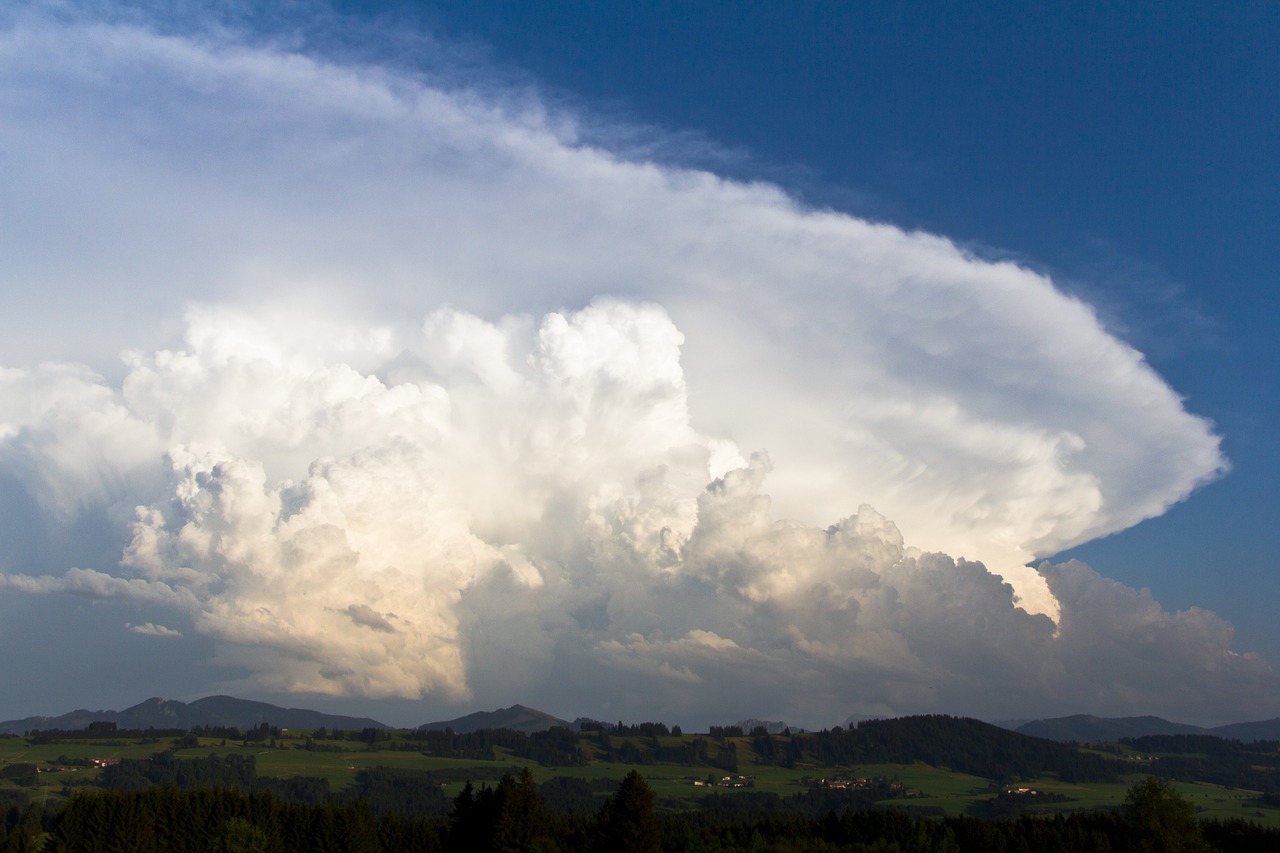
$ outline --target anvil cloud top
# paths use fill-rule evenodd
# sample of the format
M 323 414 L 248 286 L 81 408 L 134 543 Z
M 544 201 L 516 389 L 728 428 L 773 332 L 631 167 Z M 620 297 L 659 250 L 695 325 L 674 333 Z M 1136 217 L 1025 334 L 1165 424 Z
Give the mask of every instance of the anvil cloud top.
M 92 14 L 39 6 L 9 13 L 0 34 L 3 297 L 0 351 L 0 637 L 26 631 L 37 617 L 63 624 L 44 670 L 77 674 L 74 650 L 92 638 L 120 677 L 148 693 L 218 690 L 450 707 L 522 701 L 580 714 L 713 719 L 737 710 L 819 724 L 851 714 L 933 710 L 1001 717 L 1075 710 L 1241 720 L 1274 709 L 1280 685 L 1264 658 L 1233 649 L 1231 624 L 1197 607 L 1179 613 L 1077 561 L 1031 564 L 1156 516 L 1229 469 L 1218 434 L 1089 303 L 1025 264 L 992 258 L 941 236 L 809 204 L 779 181 L 747 180 L 679 155 L 689 140 L 626 126 L 469 63 L 459 46 L 420 35 L 412 51 L 375 52 L 390 24 L 359 20 L 362 52 L 325 43 L 344 19 L 318 6 L 309 36 L 191 12 L 178 23 L 156 14 Z M 48 688 L 46 695 L 101 705 L 104 678 Z

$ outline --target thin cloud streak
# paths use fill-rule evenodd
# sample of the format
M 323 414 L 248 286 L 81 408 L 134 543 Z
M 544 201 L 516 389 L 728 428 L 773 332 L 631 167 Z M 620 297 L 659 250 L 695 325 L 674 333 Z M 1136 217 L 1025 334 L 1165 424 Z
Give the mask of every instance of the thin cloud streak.
M 0 205 L 0 248 L 10 259 L 0 332 L 0 468 L 56 528 L 91 516 L 120 541 L 121 565 L 86 576 L 7 574 L 0 584 L 22 592 L 109 592 L 181 611 L 253 671 L 258 688 L 335 695 L 472 698 L 520 670 L 553 682 L 567 648 L 607 693 L 619 684 L 608 672 L 652 671 L 655 683 L 716 684 L 734 671 L 808 690 L 815 704 L 916 708 L 952 701 L 976 709 L 997 683 L 1027 707 L 1057 698 L 1080 658 L 1066 630 L 1089 619 L 1073 595 L 1102 583 L 1074 568 L 1025 569 L 1024 563 L 1155 516 L 1225 469 L 1218 438 L 1132 349 L 1105 332 L 1089 307 L 1031 270 L 973 257 L 944 238 L 802 207 L 776 187 L 628 159 L 585 142 L 584 119 L 493 88 L 453 88 L 389 66 L 343 64 L 232 38 L 162 36 L 139 26 L 54 22 L 31 14 L 0 33 L 0 140 L 16 181 Z M 1221 619 L 1165 614 L 1151 601 L 1151 624 L 1202 645 L 1203 679 L 1253 685 L 1240 707 L 1277 689 L 1266 664 L 1230 651 Z M 966 636 L 967 647 L 931 635 L 941 623 Z M 1009 648 L 1039 649 L 1038 666 L 1010 659 Z M 858 686 L 811 690 L 820 675 Z
M 183 636 L 181 632 L 163 625 L 159 625 L 149 622 L 140 624 L 126 624 L 126 628 L 131 632 L 147 636 L 162 638 L 179 638 Z
M 0 575 L 0 587 L 7 587 L 21 592 L 37 594 L 68 593 L 103 599 L 123 599 L 146 604 L 164 605 L 185 608 L 196 606 L 196 599 L 186 589 L 176 589 L 162 582 L 152 582 L 138 578 L 123 578 L 90 569 L 71 568 L 61 577 L 13 574 Z

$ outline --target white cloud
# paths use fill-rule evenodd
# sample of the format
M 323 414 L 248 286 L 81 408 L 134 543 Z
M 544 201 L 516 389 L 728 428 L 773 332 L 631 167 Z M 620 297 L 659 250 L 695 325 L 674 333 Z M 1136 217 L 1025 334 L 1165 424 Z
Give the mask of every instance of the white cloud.
M 381 695 L 466 695 L 466 676 L 456 608 L 464 589 L 494 571 L 530 590 L 543 584 L 541 560 L 561 560 L 599 493 L 618 493 L 644 470 L 665 463 L 687 491 L 706 481 L 709 451 L 687 422 L 676 331 L 660 308 L 603 301 L 571 315 L 550 314 L 532 332 L 516 320 L 493 324 L 455 312 L 439 312 L 385 353 L 366 348 L 353 359 L 394 356 L 401 374 L 419 378 L 389 385 L 346 364 L 343 347 L 281 348 L 260 320 L 231 313 L 200 312 L 191 319 L 186 349 L 131 356 L 122 397 L 163 435 L 171 470 L 168 487 L 139 510 L 123 565 L 151 582 L 179 584 L 200 601 L 194 611 L 199 629 L 240 646 L 273 648 L 294 663 L 262 677 L 274 688 Z
M 181 632 L 163 625 L 159 625 L 149 622 L 139 624 L 131 624 L 127 623 L 126 627 L 129 631 L 143 635 L 164 638 L 179 638 L 183 636 Z
M 173 587 L 165 583 L 137 578 L 124 578 L 89 569 L 71 568 L 61 577 L 44 575 L 6 574 L 0 575 L 0 587 L 7 587 L 21 592 L 41 594 L 56 593 L 68 593 L 103 599 L 123 599 L 141 603 L 184 608 L 193 607 L 195 600 L 188 590 Z
M 72 519 L 87 508 L 109 504 L 142 485 L 160 448 L 151 426 L 135 418 L 122 403 L 117 391 L 106 386 L 100 377 L 82 365 L 42 364 L 27 370 L 0 367 L 0 464 L 25 486 L 44 511 L 61 521 Z
M 180 610 L 268 689 L 374 696 L 435 696 L 458 702 L 506 679 L 555 682 L 568 659 L 608 680 L 608 666 L 737 695 L 735 671 L 817 706 L 980 707 L 997 685 L 1026 704 L 1059 694 L 1077 670 L 1130 678 L 1118 661 L 1088 665 L 1080 623 L 1121 657 L 1141 630 L 1092 622 L 1100 579 L 1062 568 L 1033 573 L 1023 563 L 1156 515 L 1224 468 L 1217 437 L 1129 347 L 1105 333 L 1090 309 L 1030 270 L 972 257 L 943 238 L 800 207 L 777 188 L 631 160 L 589 143 L 589 121 L 498 90 L 451 88 L 395 68 L 342 64 L 226 36 L 185 38 L 90 21 L 60 24 L 32 13 L 0 30 L 0 142 L 10 180 L 0 203 L 0 276 L 0 471 L 20 485 L 54 526 L 96 519 L 88 528 L 123 555 L 119 568 L 87 572 L 50 565 L 2 578 L 8 589 L 121 597 Z M 1167 614 L 1147 601 L 1148 627 L 1200 661 L 1208 679 L 1241 679 L 1274 696 L 1275 678 L 1259 661 L 1229 654 L 1229 631 L 1210 614 Z M 1062 611 L 1062 629 L 1015 606 L 1015 592 L 1030 610 Z M 1135 704 L 1116 689 L 1098 701 Z

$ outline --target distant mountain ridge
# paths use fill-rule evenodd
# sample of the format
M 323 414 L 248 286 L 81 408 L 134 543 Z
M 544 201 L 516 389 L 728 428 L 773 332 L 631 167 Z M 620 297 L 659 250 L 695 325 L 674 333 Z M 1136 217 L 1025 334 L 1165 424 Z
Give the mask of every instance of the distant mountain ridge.
M 1014 729 L 1017 733 L 1063 742 L 1113 742 L 1125 737 L 1139 737 L 1154 735 L 1197 734 L 1244 741 L 1269 740 L 1280 740 L 1280 718 L 1262 721 L 1239 723 L 1210 728 L 1175 722 L 1153 716 L 1106 718 L 1083 714 L 1063 717 L 1030 721 Z
M 37 716 L 0 722 L 0 733 L 21 735 L 34 729 L 84 730 L 93 722 L 114 722 L 121 729 L 188 729 L 194 726 L 231 726 L 244 730 L 266 723 L 284 728 L 361 730 L 366 728 L 387 729 L 393 728 L 375 719 L 332 714 L 221 695 L 213 695 L 187 703 L 155 697 L 121 711 L 80 709 L 57 716 Z M 1280 718 L 1207 728 L 1151 716 L 1109 718 L 1081 714 L 1002 726 L 1019 734 L 1063 742 L 1113 742 L 1121 738 L 1176 734 L 1208 735 L 1245 742 L 1280 739 Z M 579 730 L 588 717 L 571 722 L 518 703 L 507 708 L 476 712 L 451 720 L 428 723 L 418 726 L 419 730 L 443 730 L 449 727 L 460 734 L 486 729 L 508 729 L 529 734 L 560 726 Z M 739 724 L 765 725 L 770 730 L 782 726 L 780 722 L 749 719 Z M 876 718 L 854 716 L 845 721 L 846 726 Z
M 417 729 L 426 731 L 451 729 L 457 733 L 464 734 L 486 729 L 506 729 L 529 734 L 548 730 L 553 727 L 578 728 L 572 724 L 553 715 L 517 704 L 508 708 L 485 712 L 476 712 L 451 720 L 423 724 Z
M 749 734 L 758 727 L 764 727 L 768 734 L 780 734 L 791 727 L 784 721 L 779 720 L 777 721 L 765 720 L 754 718 L 747 718 L 749 719 L 740 720 L 733 724 L 741 728 L 745 733 Z
M 1245 742 L 1264 740 L 1280 740 L 1280 717 L 1269 720 L 1230 724 L 1216 727 L 1208 731 L 1212 734 L 1224 738 L 1236 739 Z
M 154 697 L 122 711 L 80 709 L 55 717 L 38 716 L 0 722 L 0 733 L 19 734 L 35 729 L 81 730 L 95 722 L 114 722 L 121 729 L 188 729 L 194 726 L 231 726 L 244 730 L 266 723 L 283 728 L 314 729 L 321 727 L 354 730 L 368 728 L 389 729 L 387 725 L 371 718 L 352 717 L 296 708 L 284 708 L 267 703 L 216 694 L 188 703 Z

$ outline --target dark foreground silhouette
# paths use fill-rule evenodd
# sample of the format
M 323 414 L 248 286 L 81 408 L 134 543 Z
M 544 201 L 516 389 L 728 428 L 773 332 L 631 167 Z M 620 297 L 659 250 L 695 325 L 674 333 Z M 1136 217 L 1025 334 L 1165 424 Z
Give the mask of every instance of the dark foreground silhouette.
M 652 790 L 639 773 L 632 770 L 595 811 L 549 807 L 527 769 L 518 776 L 506 774 L 492 787 L 467 785 L 444 816 L 412 815 L 391 809 L 377 816 L 367 800 L 315 803 L 289 802 L 271 791 L 247 793 L 231 788 L 179 789 L 170 785 L 135 791 L 82 792 L 61 806 L 8 806 L 0 830 L 0 852 L 199 851 L 374 853 L 400 851 L 540 851 L 544 853 L 659 851 L 876 851 L 880 853 L 1047 851 L 1280 851 L 1280 831 L 1241 821 L 1196 821 L 1192 807 L 1170 784 L 1152 777 L 1132 787 L 1121 810 L 1011 819 L 933 818 L 885 809 L 831 811 L 821 818 L 710 807 L 695 811 L 659 813 Z

